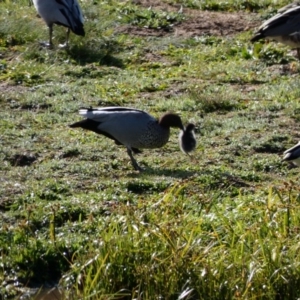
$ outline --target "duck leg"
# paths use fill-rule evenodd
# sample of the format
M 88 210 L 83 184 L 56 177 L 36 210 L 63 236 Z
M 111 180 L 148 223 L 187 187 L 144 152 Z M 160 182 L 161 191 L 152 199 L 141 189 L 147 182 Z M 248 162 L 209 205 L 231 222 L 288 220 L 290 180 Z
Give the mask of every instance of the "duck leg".
M 49 33 L 49 42 L 44 41 L 39 43 L 42 47 L 46 47 L 52 49 L 53 47 L 52 41 L 53 25 L 48 25 Z
M 69 38 L 70 32 L 70 28 L 67 29 L 66 37 L 66 41 L 65 46 L 68 47 Z
M 53 48 L 52 38 L 53 34 L 53 25 L 49 25 L 48 28 L 49 26 L 49 42 L 48 44 L 45 42 L 42 43 L 43 46 L 48 47 L 51 49 Z
M 127 152 L 131 160 L 131 162 L 135 170 L 142 171 L 142 169 L 138 164 L 136 160 L 134 158 L 132 154 L 132 150 L 131 149 L 127 147 Z
M 68 48 L 69 38 L 70 32 L 70 28 L 68 28 L 66 32 L 66 42 L 63 44 L 59 44 L 59 48 Z

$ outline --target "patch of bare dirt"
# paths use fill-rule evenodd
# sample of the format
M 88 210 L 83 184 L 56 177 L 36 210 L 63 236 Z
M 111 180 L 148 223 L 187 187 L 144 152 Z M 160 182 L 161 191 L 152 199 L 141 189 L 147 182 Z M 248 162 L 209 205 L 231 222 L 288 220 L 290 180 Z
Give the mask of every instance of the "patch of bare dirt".
M 190 12 L 193 14 L 188 15 L 187 20 L 183 22 L 174 28 L 176 35 L 189 37 L 194 36 L 208 35 L 223 36 L 227 36 L 232 35 L 248 30 L 253 27 L 256 27 L 251 20 L 250 16 L 247 14 L 239 12 L 240 13 L 229 13 L 223 12 L 197 11 Z
M 123 33 L 128 34 L 139 36 L 155 36 L 157 37 L 164 36 L 169 33 L 164 30 L 159 30 L 141 27 L 139 27 L 131 25 L 123 25 L 125 26 L 121 26 L 115 30 L 119 33 Z
M 172 31 L 159 30 L 139 27 L 130 25 L 120 27 L 117 31 L 134 35 L 145 36 L 162 36 L 170 34 L 189 37 L 205 35 L 228 36 L 260 26 L 260 24 L 255 14 L 242 12 L 236 12 L 232 13 L 226 12 L 219 12 L 203 11 L 195 9 L 183 8 L 179 5 L 174 6 L 157 0 L 135 0 L 135 4 L 140 5 L 146 8 L 173 12 L 180 10 L 187 17 L 184 21 L 174 26 Z
M 21 85 L 17 85 L 8 83 L 7 82 L 3 82 L 1 83 L 0 84 L 0 93 L 18 92 L 22 92 L 27 90 L 27 88 Z

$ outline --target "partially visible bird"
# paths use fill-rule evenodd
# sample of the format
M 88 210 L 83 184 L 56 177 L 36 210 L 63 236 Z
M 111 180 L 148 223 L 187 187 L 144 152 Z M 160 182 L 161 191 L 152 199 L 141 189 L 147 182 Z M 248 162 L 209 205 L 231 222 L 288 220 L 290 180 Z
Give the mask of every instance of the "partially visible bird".
M 268 39 L 272 39 L 297 49 L 297 55 L 300 60 L 300 1 L 298 1 L 287 5 L 278 10 L 277 14 L 266 21 L 260 26 L 258 30 L 252 38 L 250 42 L 255 42 L 261 39 L 267 38 Z
M 182 129 L 179 135 L 179 145 L 182 152 L 189 155 L 189 153 L 193 151 L 196 147 L 196 140 L 194 132 L 195 126 L 194 124 L 190 123 L 189 123 L 183 131 Z
M 69 46 L 68 45 L 70 30 L 77 35 L 84 36 L 85 34 L 83 23 L 84 22 L 82 12 L 77 0 L 33 0 L 34 5 L 38 13 L 48 26 L 49 30 L 49 47 L 53 46 L 52 40 L 53 26 L 54 24 L 61 25 L 67 27 L 67 31 L 66 40 L 65 46 Z
M 144 111 L 132 108 L 120 107 L 107 107 L 103 108 L 98 108 L 80 109 L 78 113 L 86 119 L 70 125 L 71 128 L 80 127 L 84 129 L 90 130 L 114 140 L 117 145 L 124 145 L 126 148 L 132 164 L 135 170 L 142 170 L 134 158 L 133 153 L 139 153 L 141 148 L 147 148 L 151 149 L 155 148 L 159 148 L 165 145 L 168 141 L 170 133 L 170 127 L 178 128 L 184 132 L 185 130 L 179 115 L 169 112 L 164 114 L 160 119 L 156 119 Z M 192 145 L 185 145 L 186 141 L 190 142 L 190 138 L 182 138 L 183 149 L 187 152 L 191 151 Z
M 297 144 L 284 152 L 284 156 L 282 160 L 283 161 L 290 161 L 294 163 L 295 165 L 300 166 L 300 142 L 297 143 Z

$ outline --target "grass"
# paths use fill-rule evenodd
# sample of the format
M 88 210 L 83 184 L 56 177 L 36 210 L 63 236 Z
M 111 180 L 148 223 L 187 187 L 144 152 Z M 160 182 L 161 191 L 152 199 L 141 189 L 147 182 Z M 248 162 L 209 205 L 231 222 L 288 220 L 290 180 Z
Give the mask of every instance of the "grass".
M 184 34 L 176 34 L 178 28 L 191 21 L 191 7 L 196 14 L 205 9 L 253 18 L 253 22 L 267 17 L 288 2 L 278 1 L 275 7 L 271 1 L 161 1 L 159 5 L 154 1 L 151 8 L 128 1 L 107 1 L 81 2 L 85 17 L 86 38 L 71 35 L 70 49 L 42 49 L 38 42 L 48 38 L 47 28 L 26 0 L 0 2 L 0 172 L 0 299 L 14 298 L 26 295 L 34 300 L 35 289 L 58 285 L 66 299 L 298 299 L 300 294 L 299 253 L 299 188 L 297 182 L 299 170 L 281 162 L 282 152 L 299 140 L 299 63 L 285 46 L 271 42 L 252 45 L 249 41 L 253 28 L 227 35 L 211 35 L 201 32 L 191 36 L 188 29 Z M 196 125 L 197 149 L 191 159 L 178 150 L 178 132 L 172 131 L 169 143 L 162 149 L 146 150 L 135 158 L 146 169 L 142 174 L 133 171 L 125 149 L 105 138 L 80 130 L 70 130 L 68 125 L 80 119 L 77 112 L 80 107 L 121 105 L 143 109 L 158 117 L 165 111 L 172 110 L 180 114 L 185 123 L 192 122 Z M 56 45 L 65 41 L 65 29 L 54 26 L 54 41 Z

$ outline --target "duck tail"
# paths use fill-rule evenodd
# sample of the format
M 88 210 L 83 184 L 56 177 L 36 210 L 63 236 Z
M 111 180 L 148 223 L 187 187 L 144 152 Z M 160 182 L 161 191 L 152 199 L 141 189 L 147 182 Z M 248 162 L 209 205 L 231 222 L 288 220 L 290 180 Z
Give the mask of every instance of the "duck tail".
M 74 124 L 69 125 L 70 129 L 71 128 L 81 127 L 84 128 L 84 125 L 86 124 L 84 124 L 86 120 L 81 120 L 81 121 L 73 123 Z
M 85 36 L 85 32 L 84 29 L 83 24 L 79 23 L 81 24 L 77 23 L 79 24 L 73 24 L 76 26 L 72 26 L 71 29 L 74 34 L 81 36 Z
M 266 37 L 261 33 L 257 33 L 253 36 L 255 37 L 253 37 L 249 40 L 253 43 L 262 39 Z

